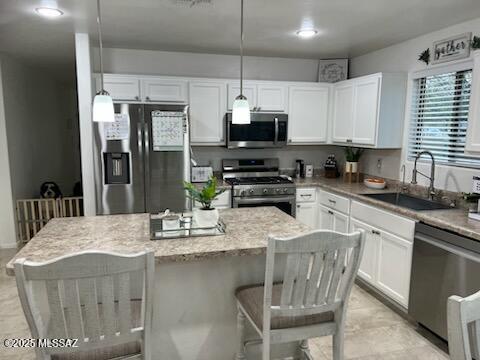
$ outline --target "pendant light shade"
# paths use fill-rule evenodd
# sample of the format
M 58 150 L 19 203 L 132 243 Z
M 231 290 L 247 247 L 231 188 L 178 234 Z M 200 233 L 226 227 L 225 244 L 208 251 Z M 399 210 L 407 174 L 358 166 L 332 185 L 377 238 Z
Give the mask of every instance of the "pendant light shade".
M 104 89 L 104 82 L 103 59 L 103 47 L 101 25 L 101 21 L 100 0 L 97 0 L 97 23 L 99 42 L 100 67 L 101 75 L 101 89 L 95 96 L 93 101 L 93 105 L 92 118 L 94 122 L 114 122 L 115 118 L 113 100 L 109 93 Z
M 250 109 L 248 101 L 243 95 L 239 95 L 235 100 L 233 104 L 232 113 L 232 123 L 235 124 L 250 124 Z
M 241 0 L 241 18 L 240 41 L 240 95 L 236 97 L 236 98 L 233 104 L 232 113 L 232 124 L 250 124 L 250 109 L 247 98 L 243 94 L 243 36 L 243 17 L 244 19 L 243 10 L 243 4 L 244 0 Z
M 93 104 L 93 122 L 113 122 L 115 117 L 114 114 L 114 108 L 113 101 L 110 95 L 105 91 L 101 91 L 94 97 Z

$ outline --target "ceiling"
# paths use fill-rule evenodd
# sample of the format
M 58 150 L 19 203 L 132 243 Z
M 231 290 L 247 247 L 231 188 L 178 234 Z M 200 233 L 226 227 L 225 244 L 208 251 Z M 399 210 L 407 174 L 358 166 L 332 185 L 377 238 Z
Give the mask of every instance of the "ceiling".
M 475 0 L 266 0 L 245 0 L 245 51 L 246 55 L 315 58 L 350 57 L 359 55 L 467 20 L 480 17 L 480 1 Z M 106 47 L 114 47 L 233 54 L 238 53 L 240 0 L 211 0 L 210 4 L 200 2 L 193 6 L 185 5 L 186 0 L 101 0 L 104 24 L 104 42 Z M 31 63 L 59 71 L 72 71 L 74 62 L 74 31 L 88 31 L 96 37 L 96 0 L 0 0 L 0 51 L 14 55 Z M 40 17 L 33 10 L 40 6 L 56 6 L 66 13 L 62 17 L 51 20 Z M 294 32 L 303 27 L 315 27 L 319 32 L 318 36 L 308 40 L 298 38 Z

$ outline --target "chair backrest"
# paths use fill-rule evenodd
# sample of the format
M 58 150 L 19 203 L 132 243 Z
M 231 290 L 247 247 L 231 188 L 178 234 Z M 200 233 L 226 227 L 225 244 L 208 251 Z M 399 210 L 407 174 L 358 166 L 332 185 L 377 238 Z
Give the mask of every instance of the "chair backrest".
M 301 236 L 289 238 L 269 238 L 267 254 L 264 307 L 264 329 L 270 329 L 270 317 L 277 316 L 298 316 L 309 315 L 329 311 L 334 311 L 341 306 L 352 288 L 354 279 L 359 267 L 364 245 L 365 234 L 362 230 L 349 234 L 345 234 L 324 230 L 318 230 Z M 274 277 L 275 259 L 278 254 L 284 254 L 286 258 L 285 267 L 283 276 L 280 303 L 272 305 L 272 292 Z
M 77 348 L 42 348 L 36 352 L 38 356 L 48 358 L 48 354 L 60 353 L 83 350 L 90 350 L 140 340 L 146 345 L 150 338 L 154 268 L 154 252 L 145 252 L 133 255 L 123 255 L 104 252 L 83 252 L 40 263 L 34 263 L 20 258 L 14 264 L 19 296 L 33 337 L 42 339 L 65 338 L 78 339 Z
M 447 304 L 448 341 L 450 357 L 453 360 L 470 360 L 474 357 L 479 360 L 478 346 L 480 345 L 480 291 L 465 298 L 454 296 L 449 297 Z

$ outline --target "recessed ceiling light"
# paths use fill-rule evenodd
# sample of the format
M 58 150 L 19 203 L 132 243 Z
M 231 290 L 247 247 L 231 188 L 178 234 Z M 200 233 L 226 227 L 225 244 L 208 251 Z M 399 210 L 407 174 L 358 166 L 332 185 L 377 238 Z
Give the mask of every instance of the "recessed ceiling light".
M 35 10 L 39 15 L 50 18 L 55 18 L 60 16 L 64 14 L 63 13 L 61 10 L 54 8 L 42 7 L 38 7 L 40 8 L 36 8 Z
M 301 29 L 296 32 L 297 36 L 298 36 L 302 38 L 310 38 L 314 36 L 318 33 L 318 31 L 314 29 Z

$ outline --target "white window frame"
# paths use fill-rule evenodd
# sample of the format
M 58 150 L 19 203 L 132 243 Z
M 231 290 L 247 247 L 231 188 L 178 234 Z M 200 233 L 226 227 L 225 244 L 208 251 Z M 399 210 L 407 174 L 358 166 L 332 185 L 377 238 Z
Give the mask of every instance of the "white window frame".
M 402 179 L 401 167 L 405 164 L 405 176 L 406 182 L 410 182 L 414 165 L 414 161 L 408 160 L 408 146 L 412 104 L 412 99 L 414 88 L 414 80 L 423 77 L 445 73 L 464 70 L 473 69 L 473 71 L 480 71 L 480 69 L 473 68 L 473 61 L 470 57 L 469 59 L 460 60 L 447 65 L 443 64 L 434 65 L 427 69 L 411 71 L 408 75 L 407 95 L 405 109 L 404 129 L 403 144 L 401 154 L 401 163 L 398 172 L 398 178 Z M 478 175 L 478 169 L 460 167 L 441 164 L 436 164 L 435 187 L 452 191 L 468 191 L 471 189 L 472 179 L 473 175 Z M 419 161 L 417 165 L 417 169 L 427 174 L 430 174 L 430 163 L 426 157 L 425 160 Z M 417 179 L 420 185 L 429 186 L 428 180 L 420 176 Z

